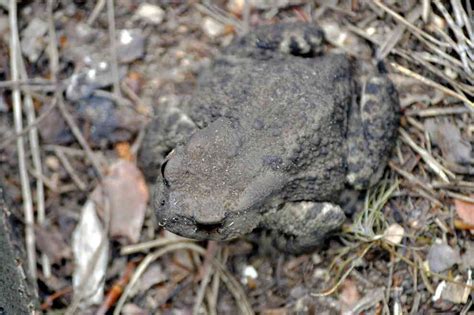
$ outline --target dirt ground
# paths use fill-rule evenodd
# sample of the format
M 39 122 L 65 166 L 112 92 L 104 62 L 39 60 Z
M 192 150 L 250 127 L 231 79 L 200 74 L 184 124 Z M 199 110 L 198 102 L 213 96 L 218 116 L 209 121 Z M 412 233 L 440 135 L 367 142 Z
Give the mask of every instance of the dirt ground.
M 472 146 L 474 127 L 474 13 L 469 0 L 394 1 L 333 0 L 329 1 L 284 0 L 152 1 L 113 0 L 37 1 L 0 2 L 0 179 L 14 216 L 25 234 L 25 260 L 39 291 L 38 309 L 47 314 L 308 314 L 474 314 L 471 271 L 474 266 L 474 194 Z M 137 160 L 146 127 L 159 107 L 181 102 L 191 95 L 198 74 L 232 39 L 258 25 L 300 21 L 319 24 L 326 33 L 325 53 L 346 53 L 353 59 L 383 60 L 400 96 L 402 116 L 396 148 L 382 181 L 367 192 L 363 206 L 315 253 L 297 256 L 285 255 L 250 237 L 223 243 L 190 241 L 156 228 L 150 205 L 150 175 Z

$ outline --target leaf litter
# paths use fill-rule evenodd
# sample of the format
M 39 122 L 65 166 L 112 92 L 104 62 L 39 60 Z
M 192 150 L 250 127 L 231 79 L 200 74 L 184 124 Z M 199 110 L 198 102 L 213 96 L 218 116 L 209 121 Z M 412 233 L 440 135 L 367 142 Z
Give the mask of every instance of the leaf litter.
M 139 258 L 141 267 L 134 270 L 130 280 L 134 286 L 141 283 L 143 274 L 156 279 L 135 294 L 125 288 L 122 301 L 108 305 L 108 310 L 150 313 L 152 309 L 164 313 L 198 311 L 213 314 L 229 311 L 275 313 L 341 311 L 336 302 L 346 294 L 352 312 L 384 313 L 467 312 L 471 306 L 472 232 L 472 185 L 473 97 L 473 14 L 470 2 L 433 0 L 400 2 L 394 1 L 220 1 L 202 4 L 182 3 L 134 3 L 118 0 L 112 8 L 103 1 L 63 2 L 48 6 L 54 14 L 48 15 L 41 1 L 32 1 L 22 5 L 18 15 L 18 31 L 22 36 L 21 51 L 28 61 L 30 79 L 15 83 L 9 75 L 8 54 L 0 60 L 0 73 L 7 79 L 0 84 L 1 101 L 0 121 L 11 122 L 11 88 L 20 85 L 20 92 L 33 98 L 35 110 L 45 117 L 39 129 L 42 136 L 40 152 L 61 162 L 44 168 L 44 174 L 31 173 L 33 182 L 43 179 L 46 189 L 46 222 L 35 221 L 36 249 L 50 258 L 29 264 L 37 265 L 44 311 L 65 310 L 69 312 L 80 306 L 94 312 L 103 301 L 102 292 L 109 291 L 119 274 L 105 275 L 113 260 L 131 261 Z M 167 106 L 160 100 L 186 97 L 195 81 L 198 70 L 238 33 L 255 25 L 298 20 L 315 21 L 325 29 L 330 43 L 326 50 L 345 52 L 357 58 L 385 57 L 388 72 L 399 91 L 403 110 L 400 137 L 385 179 L 367 194 L 361 210 L 349 220 L 340 235 L 328 240 L 326 247 L 319 251 L 317 263 L 313 262 L 312 255 L 286 256 L 243 239 L 219 245 L 212 259 L 206 256 L 205 244 L 172 237 L 167 233 L 155 230 L 148 206 L 149 193 L 140 170 L 135 165 L 135 156 L 140 145 L 140 131 L 154 107 Z M 0 177 L 8 192 L 17 196 L 15 207 L 20 208 L 19 177 L 10 171 L 18 167 L 12 142 L 6 142 L 9 127 L 0 137 Z M 252 266 L 258 276 L 250 287 L 238 281 L 245 266 Z M 58 46 L 56 70 L 51 77 L 48 64 L 55 64 L 55 56 L 46 47 L 52 40 Z M 109 56 L 111 42 L 134 45 L 122 48 L 114 59 Z M 202 271 L 202 264 L 210 264 L 219 276 L 205 278 Z M 0 48 L 10 42 L 9 33 L 1 31 Z M 85 277 L 93 278 L 84 292 L 78 285 Z M 118 29 L 109 32 L 110 15 Z M 129 78 L 140 76 L 139 88 Z M 53 263 L 50 275 L 44 273 L 46 265 Z M 118 36 L 114 42 L 109 39 L 112 32 Z M 24 157 L 31 170 L 30 155 Z M 57 35 L 51 37 L 51 24 Z M 64 100 L 58 98 L 62 92 L 67 96 Z M 73 259 L 68 252 L 69 246 L 74 253 Z

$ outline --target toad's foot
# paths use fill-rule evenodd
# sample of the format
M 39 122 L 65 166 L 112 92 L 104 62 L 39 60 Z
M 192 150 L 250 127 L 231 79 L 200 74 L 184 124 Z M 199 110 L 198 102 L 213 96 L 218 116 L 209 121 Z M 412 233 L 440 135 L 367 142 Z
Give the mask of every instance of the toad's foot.
M 268 212 L 264 216 L 264 227 L 270 230 L 270 232 L 277 248 L 288 253 L 298 253 L 307 252 L 319 245 L 324 238 L 331 232 L 339 228 L 345 220 L 345 216 L 343 211 L 339 206 L 326 202 L 319 203 L 317 202 L 296 202 L 285 204 L 282 209 Z

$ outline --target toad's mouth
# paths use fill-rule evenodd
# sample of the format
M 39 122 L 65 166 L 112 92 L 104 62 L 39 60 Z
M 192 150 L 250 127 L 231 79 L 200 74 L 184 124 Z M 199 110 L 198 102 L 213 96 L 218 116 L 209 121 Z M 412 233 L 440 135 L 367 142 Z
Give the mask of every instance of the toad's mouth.
M 241 235 L 241 234 L 233 228 L 235 222 L 231 218 L 227 217 L 219 223 L 203 223 L 192 218 L 176 215 L 170 218 L 168 217 L 161 217 L 158 212 L 159 221 L 159 225 L 169 231 L 184 237 L 200 240 L 216 240 L 223 241 L 235 238 Z

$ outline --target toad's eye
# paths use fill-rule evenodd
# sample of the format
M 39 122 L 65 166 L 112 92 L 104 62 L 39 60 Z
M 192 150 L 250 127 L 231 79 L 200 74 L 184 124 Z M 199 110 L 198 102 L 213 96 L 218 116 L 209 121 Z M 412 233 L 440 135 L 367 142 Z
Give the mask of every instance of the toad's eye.
M 168 181 L 165 177 L 164 172 L 166 166 L 169 160 L 168 160 L 164 162 L 161 167 L 161 173 L 163 181 L 163 183 L 165 186 L 165 187 L 169 188 L 170 186 L 169 182 Z

